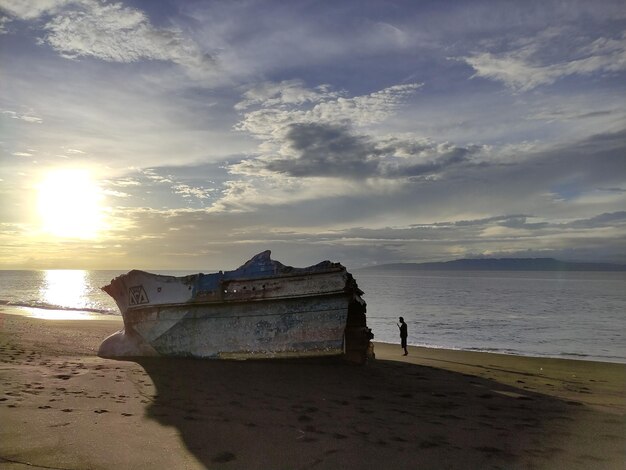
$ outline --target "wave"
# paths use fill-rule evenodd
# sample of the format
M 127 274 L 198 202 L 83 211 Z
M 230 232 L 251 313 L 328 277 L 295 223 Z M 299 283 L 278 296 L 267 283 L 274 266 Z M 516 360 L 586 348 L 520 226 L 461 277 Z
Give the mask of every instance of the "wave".
M 50 310 L 73 311 L 77 311 L 95 313 L 105 315 L 119 315 L 119 313 L 114 310 L 89 307 L 72 307 L 50 304 L 45 302 L 31 301 L 18 301 L 0 300 L 0 305 L 41 309 Z
M 621 356 L 609 355 L 590 355 L 575 353 L 562 352 L 558 355 L 561 357 L 574 359 L 581 358 L 585 360 L 607 362 L 626 364 L 626 357 Z

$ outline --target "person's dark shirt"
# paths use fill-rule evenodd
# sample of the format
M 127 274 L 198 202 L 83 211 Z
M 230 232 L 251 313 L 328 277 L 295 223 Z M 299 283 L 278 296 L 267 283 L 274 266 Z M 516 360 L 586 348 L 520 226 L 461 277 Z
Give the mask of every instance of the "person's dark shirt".
M 408 334 L 408 328 L 406 323 L 402 323 L 400 326 L 400 337 L 403 338 L 407 338 Z

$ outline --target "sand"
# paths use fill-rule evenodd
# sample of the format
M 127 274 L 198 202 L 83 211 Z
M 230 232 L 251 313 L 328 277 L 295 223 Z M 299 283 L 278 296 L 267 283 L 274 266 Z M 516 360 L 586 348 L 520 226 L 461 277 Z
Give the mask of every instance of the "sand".
M 334 359 L 295 361 L 218 361 L 156 358 L 126 361 L 97 358 L 96 353 L 101 340 L 121 327 L 120 319 L 48 321 L 7 314 L 4 306 L 0 318 L 0 467 L 10 469 L 202 469 L 389 469 L 622 469 L 626 460 L 626 365 L 523 357 L 410 347 L 406 358 L 398 345 L 375 344 L 377 360 L 360 367 Z

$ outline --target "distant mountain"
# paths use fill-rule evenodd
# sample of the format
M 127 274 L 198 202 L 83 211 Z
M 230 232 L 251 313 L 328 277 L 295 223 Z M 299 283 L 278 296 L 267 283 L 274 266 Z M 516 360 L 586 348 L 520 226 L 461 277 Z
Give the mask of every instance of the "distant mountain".
M 563 261 L 552 258 L 485 258 L 481 259 L 461 259 L 444 262 L 418 263 L 401 263 L 385 264 L 363 268 L 360 270 L 427 270 L 446 271 L 467 270 L 486 271 L 490 270 L 497 271 L 626 271 L 626 265 L 603 263 L 571 262 Z

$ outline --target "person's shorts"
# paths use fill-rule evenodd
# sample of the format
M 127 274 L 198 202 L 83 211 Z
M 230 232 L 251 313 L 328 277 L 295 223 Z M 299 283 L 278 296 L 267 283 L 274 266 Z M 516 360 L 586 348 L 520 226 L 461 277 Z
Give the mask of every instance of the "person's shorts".
M 401 347 L 405 348 L 407 345 L 407 339 L 405 338 L 401 338 Z

